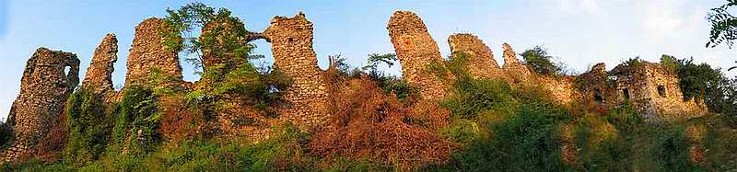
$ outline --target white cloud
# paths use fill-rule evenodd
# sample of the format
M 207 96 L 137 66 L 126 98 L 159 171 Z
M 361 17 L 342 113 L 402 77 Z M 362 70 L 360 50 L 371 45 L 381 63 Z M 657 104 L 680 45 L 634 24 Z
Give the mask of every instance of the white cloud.
M 599 4 L 597 0 L 559 0 L 559 7 L 561 11 L 567 14 L 571 14 L 573 15 L 580 14 L 598 14 L 599 10 Z
M 684 16 L 680 16 L 675 13 L 678 4 L 674 1 L 649 1 L 644 4 L 644 8 L 642 8 L 644 12 L 643 27 L 647 36 L 653 38 L 657 40 L 677 36 L 678 30 L 684 26 Z

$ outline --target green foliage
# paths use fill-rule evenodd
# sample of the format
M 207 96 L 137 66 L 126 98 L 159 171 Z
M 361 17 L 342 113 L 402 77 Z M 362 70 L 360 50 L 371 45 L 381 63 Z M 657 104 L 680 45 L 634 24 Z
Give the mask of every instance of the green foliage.
M 455 88 L 454 95 L 442 102 L 442 105 L 449 109 L 453 115 L 468 119 L 476 118 L 478 114 L 487 110 L 496 109 L 504 109 L 512 107 L 515 105 L 511 94 L 512 89 L 506 82 L 499 80 L 486 80 L 466 79 L 457 81 L 454 85 Z
M 737 89 L 737 84 L 734 79 L 729 79 L 717 68 L 713 68 L 709 65 L 705 63 L 697 64 L 693 63 L 693 58 L 687 59 L 677 59 L 673 56 L 663 55 L 660 62 L 672 71 L 677 73 L 679 78 L 679 85 L 683 93 L 684 100 L 689 100 L 695 97 L 698 101 L 703 100 L 712 112 L 721 113 L 725 114 L 729 116 L 737 117 Z
M 138 86 L 133 86 L 125 90 L 122 101 L 116 105 L 114 113 L 116 118 L 113 129 L 113 144 L 119 149 L 127 149 L 129 154 L 136 155 L 144 154 L 148 152 L 153 151 L 161 140 L 161 135 L 156 131 L 159 127 L 161 115 L 158 108 L 158 103 L 155 95 L 151 89 Z
M 0 147 L 4 147 L 5 145 L 9 144 L 12 139 L 12 134 L 11 127 L 8 123 L 1 121 L 0 122 Z
M 64 158 L 66 162 L 76 165 L 83 165 L 92 161 L 97 160 L 104 151 L 110 139 L 110 134 L 113 120 L 111 114 L 106 111 L 106 107 L 99 96 L 85 89 L 79 89 L 70 96 L 67 102 L 66 108 L 67 119 L 69 130 L 68 142 L 64 151 Z
M 707 16 L 707 20 L 711 23 L 710 40 L 706 45 L 706 47 L 714 47 L 722 43 L 726 43 L 730 48 L 733 44 L 733 40 L 737 39 L 737 20 L 734 16 L 729 13 L 729 8 L 733 6 L 737 5 L 737 0 L 727 0 L 727 3 L 719 7 L 711 9 Z
M 724 78 L 723 74 L 721 73 L 719 69 L 714 69 L 706 63 L 698 64 L 693 63 L 693 58 L 687 59 L 677 59 L 673 56 L 663 55 L 660 60 L 662 64 L 672 71 L 676 73 L 680 79 L 679 84 L 684 96 L 684 100 L 688 100 L 695 98 L 702 100 L 706 98 L 707 92 L 716 91 L 714 87 L 718 85 Z
M 706 92 L 705 100 L 704 100 L 710 111 L 723 114 L 731 118 L 727 120 L 731 120 L 736 129 L 737 127 L 737 78 L 735 79 L 723 79 L 714 85 L 709 87 L 711 90 Z
M 396 63 L 398 59 L 395 54 L 390 53 L 384 54 L 380 54 L 374 53 L 368 55 L 367 65 L 363 66 L 362 70 L 368 74 L 369 78 L 377 82 L 378 86 L 387 94 L 394 93 L 400 100 L 404 100 L 412 95 L 417 93 L 416 89 L 411 87 L 404 79 L 391 75 L 389 75 L 379 69 L 379 65 L 385 64 L 387 68 L 392 66 Z
M 559 75 L 563 72 L 563 68 L 556 64 L 552 62 L 553 57 L 548 54 L 547 49 L 540 46 L 536 46 L 533 48 L 527 50 L 520 54 L 524 58 L 525 64 L 531 68 L 536 72 L 541 74 L 552 75 Z
M 370 76 L 377 76 L 381 74 L 383 74 L 384 73 L 378 70 L 379 65 L 384 64 L 386 64 L 388 68 L 389 67 L 393 66 L 394 64 L 398 59 L 395 54 L 390 53 L 379 55 L 381 54 L 374 53 L 368 55 L 368 61 L 367 59 L 368 64 L 362 67 L 363 70 L 367 70 L 370 72 L 368 72 Z
M 706 18 L 711 23 L 710 38 L 709 42 L 707 42 L 706 47 L 712 48 L 722 43 L 726 43 L 730 49 L 733 45 L 736 38 L 737 40 L 737 18 L 729 13 L 729 8 L 737 5 L 737 0 L 727 0 L 727 3 L 719 7 L 711 9 Z M 731 70 L 737 68 L 737 65 L 728 69 Z M 734 62 L 737 63 L 737 61 Z
M 687 143 L 685 133 L 685 128 L 681 127 L 676 127 L 669 130 L 666 130 L 663 134 L 659 134 L 656 142 L 657 146 L 655 154 L 658 161 L 663 168 L 668 169 L 677 169 L 689 171 L 693 170 L 686 170 L 693 168 L 689 160 L 688 149 L 689 145 Z
M 176 47 L 189 53 L 195 53 L 199 55 L 186 60 L 191 63 L 197 68 L 203 68 L 201 80 L 207 82 L 207 87 L 187 93 L 186 98 L 192 107 L 205 108 L 216 108 L 214 109 L 203 109 L 203 111 L 213 111 L 219 108 L 227 108 L 226 104 L 237 102 L 251 105 L 265 112 L 270 116 L 275 113 L 271 107 L 281 102 L 281 91 L 286 89 L 291 83 L 291 79 L 277 70 L 266 67 L 257 68 L 249 60 L 261 58 L 264 56 L 252 54 L 255 45 L 244 41 L 250 32 L 246 30 L 245 26 L 239 18 L 231 16 L 232 12 L 224 8 L 216 9 L 200 3 L 190 3 L 176 10 L 167 9 L 168 16 L 166 18 L 167 23 L 175 29 L 167 34 L 174 35 L 168 43 L 172 43 L 171 47 Z M 192 36 L 193 30 L 205 28 L 207 32 L 201 34 L 199 38 Z M 186 41 L 182 43 L 175 40 L 176 36 L 182 36 Z

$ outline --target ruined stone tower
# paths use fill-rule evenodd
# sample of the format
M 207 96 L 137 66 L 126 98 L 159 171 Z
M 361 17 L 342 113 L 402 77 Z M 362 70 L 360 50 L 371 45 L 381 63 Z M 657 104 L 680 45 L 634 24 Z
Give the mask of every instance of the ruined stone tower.
M 21 80 L 21 89 L 19 95 L 12 105 L 8 118 L 7 123 L 12 127 L 13 135 L 12 145 L 3 151 L 0 156 L 3 162 L 13 162 L 36 153 L 40 141 L 50 133 L 51 128 L 58 125 L 63 117 L 64 106 L 67 99 L 79 82 L 78 74 L 80 62 L 75 54 L 58 51 L 54 51 L 44 48 L 39 48 L 28 61 Z
M 113 64 L 117 61 L 118 45 L 117 46 L 118 41 L 115 34 L 110 33 L 105 36 L 98 47 L 95 50 L 86 74 L 82 83 L 82 87 L 89 90 L 98 95 L 102 95 L 107 100 L 110 95 L 114 94 L 114 91 L 112 79 L 112 74 L 114 70 Z
M 496 78 L 503 77 L 505 74 L 501 70 L 494 58 L 492 52 L 488 46 L 483 43 L 477 36 L 470 34 L 465 33 L 461 34 L 455 34 L 450 36 L 448 40 L 453 57 L 455 57 L 460 53 L 466 56 L 468 62 L 467 64 L 470 75 L 476 78 Z
M 127 62 L 127 70 L 125 84 L 125 88 L 134 85 L 149 85 L 149 75 L 152 68 L 158 68 L 166 75 L 171 77 L 180 82 L 182 81 L 182 71 L 176 50 L 166 47 L 164 37 L 161 33 L 169 30 L 163 19 L 153 18 L 149 18 L 140 23 L 136 28 L 135 36 L 130 51 Z
M 420 89 L 420 94 L 423 99 L 432 100 L 440 100 L 444 98 L 446 94 L 445 87 L 441 79 L 428 70 L 430 64 L 435 63 L 441 64 L 442 60 L 437 44 L 428 33 L 427 28 L 421 19 L 414 13 L 407 11 L 395 11 L 389 20 L 387 28 L 396 53 L 402 68 L 402 75 L 409 84 Z
M 678 83 L 679 81 L 675 74 L 664 66 L 659 64 L 642 61 L 638 61 L 630 64 L 625 63 L 617 66 L 609 73 L 616 78 L 616 89 L 620 94 L 620 100 L 630 102 L 633 106 L 641 111 L 646 118 L 654 118 L 668 120 L 689 118 L 685 115 L 690 115 L 699 116 L 705 113 L 708 109 L 702 104 L 697 104 L 694 99 L 687 101 L 683 101 L 683 94 Z
M 303 129 L 308 129 L 319 125 L 325 122 L 328 118 L 327 105 L 327 86 L 321 70 L 318 68 L 316 55 L 313 49 L 313 26 L 311 22 L 306 19 L 302 12 L 291 18 L 278 16 L 273 18 L 269 27 L 265 30 L 263 34 L 271 44 L 274 61 L 274 67 L 293 80 L 292 84 L 283 97 L 292 104 L 280 113 L 280 117 L 295 124 Z

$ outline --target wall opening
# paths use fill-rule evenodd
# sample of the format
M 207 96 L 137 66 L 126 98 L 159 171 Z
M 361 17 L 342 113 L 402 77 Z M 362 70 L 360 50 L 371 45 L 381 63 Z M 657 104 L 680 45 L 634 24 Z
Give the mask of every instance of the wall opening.
M 658 85 L 657 89 L 658 93 L 661 97 L 667 97 L 666 90 L 664 86 L 662 85 Z
M 629 90 L 626 88 L 624 89 L 622 89 L 623 97 L 625 100 L 629 100 L 630 98 Z
M 68 77 L 69 77 L 71 68 L 70 66 L 65 66 L 63 71 L 65 76 Z
M 600 103 L 599 104 L 604 102 L 604 100 L 599 89 L 595 89 L 594 92 L 594 99 L 596 103 Z

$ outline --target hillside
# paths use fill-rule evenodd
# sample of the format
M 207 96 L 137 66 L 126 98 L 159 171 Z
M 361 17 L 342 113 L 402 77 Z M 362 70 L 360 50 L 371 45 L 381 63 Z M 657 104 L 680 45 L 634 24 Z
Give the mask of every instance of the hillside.
M 640 171 L 693 170 L 724 171 L 737 168 L 737 119 L 737 85 L 716 68 L 663 54 L 660 63 L 631 58 L 608 71 L 603 63 L 596 64 L 589 71 L 576 75 L 568 74 L 551 62 L 544 49 L 538 47 L 519 53 L 505 42 L 498 51 L 503 51 L 503 64 L 494 60 L 492 49 L 472 33 L 455 33 L 447 39 L 452 55 L 444 58 L 422 19 L 411 11 L 395 11 L 387 22 L 388 37 L 396 52 L 392 54 L 369 54 L 368 66 L 349 67 L 340 56 L 331 57 L 328 70 L 319 69 L 313 46 L 313 24 L 302 11 L 291 17 L 275 16 L 264 31 L 248 31 L 241 20 L 226 9 L 216 9 L 195 2 L 171 11 L 163 18 L 148 18 L 138 24 L 127 61 L 125 84 L 121 90 L 113 89 L 112 76 L 118 57 L 118 40 L 114 33 L 106 34 L 95 51 L 88 69 L 80 84 L 79 59 L 75 53 L 39 48 L 27 62 L 21 81 L 21 90 L 2 129 L 0 156 L 4 170 L 45 171 L 386 171 Z M 253 53 L 255 39 L 270 42 L 274 61 L 273 66 L 258 66 L 251 61 L 264 57 Z M 194 82 L 183 81 L 180 57 L 200 68 L 201 80 Z M 396 77 L 379 70 L 377 65 L 401 65 L 402 77 Z M 196 37 L 191 37 L 193 30 L 202 32 Z M 193 56 L 179 57 L 183 54 L 197 54 Z

